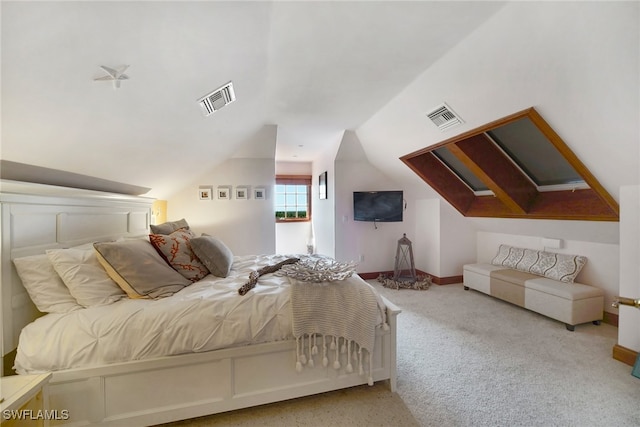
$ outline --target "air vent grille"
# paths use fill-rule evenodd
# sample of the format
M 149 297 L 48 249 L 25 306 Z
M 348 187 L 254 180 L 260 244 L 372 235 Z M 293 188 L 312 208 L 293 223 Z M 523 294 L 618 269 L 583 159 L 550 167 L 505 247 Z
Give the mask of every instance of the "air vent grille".
M 462 119 L 446 104 L 442 104 L 427 114 L 429 118 L 439 129 L 443 131 L 450 128 L 464 123 Z
M 210 93 L 199 99 L 198 102 L 206 117 L 210 115 L 232 102 L 236 99 L 232 81 L 224 85 Z

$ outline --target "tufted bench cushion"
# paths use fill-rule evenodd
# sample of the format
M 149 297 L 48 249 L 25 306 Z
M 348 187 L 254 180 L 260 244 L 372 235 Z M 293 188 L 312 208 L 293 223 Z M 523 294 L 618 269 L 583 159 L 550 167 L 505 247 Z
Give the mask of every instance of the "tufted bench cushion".
M 568 330 L 573 330 L 575 325 L 588 322 L 599 323 L 603 316 L 604 298 L 604 290 L 595 287 L 573 282 L 569 283 L 498 265 L 480 263 L 464 265 L 463 273 L 465 290 L 471 288 L 565 323 Z

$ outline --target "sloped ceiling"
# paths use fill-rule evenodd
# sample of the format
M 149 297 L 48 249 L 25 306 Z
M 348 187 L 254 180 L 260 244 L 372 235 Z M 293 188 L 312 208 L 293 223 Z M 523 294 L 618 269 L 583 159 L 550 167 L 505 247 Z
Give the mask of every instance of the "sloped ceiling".
M 358 128 L 439 59 L 504 6 L 503 2 L 238 2 L 198 1 L 131 2 L 121 1 L 89 2 L 2 2 L 2 134 L 1 159 L 50 168 L 151 188 L 150 196 L 166 198 L 199 175 L 239 152 L 250 156 L 246 149 L 277 126 L 276 160 L 310 161 L 323 147 L 323 136 L 333 140 L 337 132 Z M 206 119 L 195 101 L 228 81 L 233 80 L 238 100 Z M 110 82 L 97 82 L 92 79 L 104 75 L 99 66 L 128 66 L 129 78 L 116 91 Z
M 533 106 L 613 198 L 619 200 L 620 186 L 640 184 L 640 2 L 557 2 L 513 1 L 499 10 L 469 36 L 459 42 L 358 129 L 357 134 L 371 163 L 420 197 L 437 197 L 434 191 L 406 166 L 394 159 L 436 144 Z M 425 114 L 444 101 L 465 121 L 462 125 L 441 132 L 427 118 Z

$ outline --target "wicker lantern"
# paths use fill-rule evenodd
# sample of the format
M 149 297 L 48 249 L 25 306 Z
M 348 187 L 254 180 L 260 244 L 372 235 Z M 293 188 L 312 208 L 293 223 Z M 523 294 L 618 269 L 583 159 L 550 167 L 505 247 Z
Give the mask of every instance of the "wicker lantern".
M 405 281 L 413 283 L 416 282 L 417 278 L 415 268 L 411 241 L 406 237 L 406 233 L 403 233 L 403 237 L 398 240 L 395 262 L 394 277 L 392 278 L 396 281 Z

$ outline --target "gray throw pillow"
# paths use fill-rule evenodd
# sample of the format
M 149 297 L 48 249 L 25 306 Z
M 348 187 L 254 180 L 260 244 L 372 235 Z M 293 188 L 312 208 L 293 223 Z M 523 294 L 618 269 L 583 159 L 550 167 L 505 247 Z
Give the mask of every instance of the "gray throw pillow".
M 179 220 L 175 221 L 166 222 L 162 224 L 156 225 L 150 225 L 151 232 L 154 234 L 159 234 L 168 235 L 177 230 L 181 228 L 189 229 L 189 225 L 184 218 Z
M 127 294 L 131 298 L 160 298 L 172 295 L 192 283 L 166 263 L 149 241 L 141 239 L 96 243 L 94 247 L 97 253 L 98 260 L 108 274 Z
M 212 236 L 205 235 L 190 239 L 191 248 L 194 253 L 213 275 L 220 277 L 227 277 L 231 268 L 233 261 L 233 255 L 230 249 L 220 240 Z

